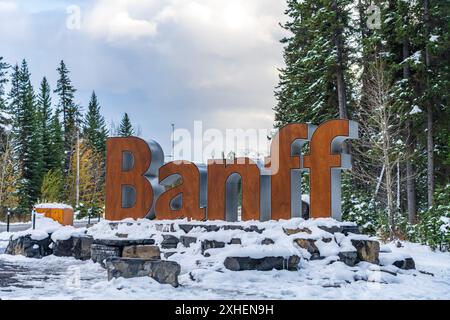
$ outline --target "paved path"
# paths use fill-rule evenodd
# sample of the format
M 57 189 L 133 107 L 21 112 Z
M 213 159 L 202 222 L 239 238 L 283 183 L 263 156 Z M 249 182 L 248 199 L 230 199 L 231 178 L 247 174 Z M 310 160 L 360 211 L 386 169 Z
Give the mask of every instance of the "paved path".
M 31 223 L 21 223 L 19 224 L 11 224 L 10 227 L 10 232 L 16 232 L 26 230 L 30 228 L 31 227 Z M 74 227 L 79 228 L 84 227 L 88 224 L 86 219 L 86 221 L 75 221 L 74 223 Z M 0 232 L 3 232 L 7 230 L 7 226 L 2 224 L 0 226 Z M 94 224 L 98 222 L 98 220 L 96 219 L 92 219 L 90 224 Z

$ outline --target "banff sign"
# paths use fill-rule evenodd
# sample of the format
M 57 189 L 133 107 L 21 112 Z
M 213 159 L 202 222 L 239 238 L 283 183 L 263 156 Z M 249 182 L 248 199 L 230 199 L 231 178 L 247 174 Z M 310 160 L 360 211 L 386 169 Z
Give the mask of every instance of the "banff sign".
M 198 164 L 188 161 L 175 161 L 164 163 L 164 153 L 159 144 L 152 140 L 148 142 L 136 137 L 110 137 L 107 142 L 106 175 L 106 219 L 111 220 L 120 220 L 126 218 L 178 219 L 185 218 L 196 220 L 215 220 L 238 221 L 239 180 L 241 183 L 242 196 L 241 213 L 241 220 L 271 220 L 288 219 L 301 216 L 302 209 L 301 192 L 301 171 L 309 171 L 310 181 L 310 203 L 309 214 L 311 218 L 326 217 L 341 218 L 341 170 L 351 168 L 350 155 L 341 152 L 343 143 L 347 139 L 354 139 L 358 137 L 358 123 L 348 120 L 330 120 L 317 127 L 311 124 L 293 123 L 280 128 L 270 144 L 270 156 L 263 161 L 255 161 L 245 157 L 231 160 L 219 159 L 208 160 L 207 164 Z M 302 154 L 303 146 L 309 142 L 309 150 L 307 154 Z

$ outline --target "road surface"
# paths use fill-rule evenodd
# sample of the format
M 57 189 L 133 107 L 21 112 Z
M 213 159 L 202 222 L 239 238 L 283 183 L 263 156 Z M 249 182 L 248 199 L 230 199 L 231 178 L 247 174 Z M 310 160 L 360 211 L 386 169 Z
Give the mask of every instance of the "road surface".
M 31 223 L 21 223 L 19 224 L 12 224 L 11 223 L 9 232 L 14 232 L 26 230 L 30 228 L 31 228 Z M 87 220 L 83 221 L 75 221 L 74 223 L 74 227 L 79 228 L 84 227 L 88 224 Z M 0 224 L 0 232 L 3 232 L 7 230 L 7 228 L 6 224 Z M 94 224 L 98 222 L 98 220 L 96 219 L 92 219 L 90 224 Z

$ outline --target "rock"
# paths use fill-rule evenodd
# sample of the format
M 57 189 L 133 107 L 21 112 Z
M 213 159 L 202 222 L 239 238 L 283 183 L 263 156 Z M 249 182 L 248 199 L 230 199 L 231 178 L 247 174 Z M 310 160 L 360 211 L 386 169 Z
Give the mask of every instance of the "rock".
M 256 232 L 260 234 L 266 229 L 262 228 L 264 229 L 261 229 L 256 226 L 252 225 L 252 226 L 245 228 L 244 229 L 245 232 Z
M 155 227 L 157 231 L 164 232 L 175 232 L 174 224 L 172 223 L 170 224 L 155 224 Z
M 95 239 L 93 243 L 93 244 L 97 244 L 106 246 L 121 247 L 136 245 L 151 245 L 155 244 L 155 240 L 153 239 L 147 238 L 149 239 Z
M 220 229 L 227 230 L 242 230 L 246 232 L 254 232 L 261 233 L 265 230 L 264 229 L 260 229 L 256 226 L 254 225 L 248 226 L 250 227 L 245 227 L 238 225 L 223 225 L 225 226 L 221 226 Z
M 202 225 L 200 226 L 206 230 L 206 232 L 215 232 L 220 230 L 220 227 L 215 225 Z
M 184 236 L 180 236 L 180 241 L 183 245 L 185 247 L 189 247 L 191 244 L 196 242 L 197 240 L 197 238 L 196 237 Z
M 303 239 L 299 238 L 301 239 L 295 239 L 294 242 L 296 242 L 298 246 L 302 248 L 307 250 L 311 255 L 310 261 L 311 260 L 315 260 L 320 259 L 320 252 L 319 250 L 315 244 L 315 240 L 313 239 Z
M 58 240 L 54 243 L 53 252 L 54 256 L 59 256 L 66 257 L 71 256 L 77 259 L 82 260 L 87 260 L 91 258 L 91 246 L 93 243 L 93 237 L 85 235 L 80 236 L 76 235 L 66 240 Z
M 241 239 L 237 238 L 233 238 L 229 243 L 230 244 L 237 244 L 241 245 L 242 244 Z
M 340 261 L 351 267 L 355 266 L 358 262 L 358 257 L 357 252 L 353 251 L 348 251 L 346 252 L 339 252 L 338 256 L 339 256 Z
M 266 238 L 261 241 L 261 245 L 269 245 L 274 244 L 274 241 L 273 240 L 269 238 Z
M 300 257 L 295 255 L 291 256 L 287 259 L 283 257 L 266 257 L 262 258 L 238 257 L 227 257 L 224 262 L 224 266 L 228 269 L 234 271 L 252 270 L 265 271 L 269 271 L 274 269 L 279 270 L 287 269 L 288 270 L 297 270 Z
M 91 247 L 93 243 L 93 238 L 90 236 L 74 236 L 73 239 L 74 246 L 73 247 L 72 256 L 77 259 L 82 260 L 89 260 L 91 257 Z
M 225 225 L 220 227 L 222 228 L 220 229 L 227 230 L 244 230 L 244 227 L 239 225 Z
M 164 258 L 166 258 L 166 259 L 175 254 L 176 253 L 178 252 L 170 251 L 172 252 L 164 252 Z
M 113 257 L 106 259 L 105 263 L 108 274 L 108 280 L 121 277 L 125 278 L 142 277 L 148 276 L 154 279 L 161 284 L 169 284 L 175 287 L 179 286 L 178 280 L 178 276 L 180 273 L 181 269 L 179 264 L 173 261 L 124 258 Z
M 406 270 L 415 269 L 415 264 L 414 260 L 410 257 L 409 257 L 402 260 L 395 261 L 393 264 L 395 266 L 401 269 Z
M 379 257 L 380 245 L 378 241 L 368 240 L 359 240 L 351 239 L 351 241 L 352 245 L 356 248 L 357 252 L 358 259 L 362 261 L 365 261 L 370 263 L 379 264 Z
M 53 251 L 51 247 L 52 241 L 50 236 L 41 240 L 36 240 L 32 239 L 30 235 L 25 235 L 27 236 L 22 236 L 14 240 L 10 240 L 7 247 L 5 251 L 6 254 L 15 255 L 22 255 L 29 258 L 37 258 L 39 259 L 45 256 L 52 255 Z
M 108 246 L 95 243 L 91 245 L 91 259 L 96 263 L 100 263 L 103 267 L 105 266 L 104 261 L 106 259 L 110 257 L 120 257 L 122 253 L 122 247 Z
M 248 227 L 244 227 L 239 225 L 224 225 L 220 226 L 214 225 L 210 225 L 204 224 L 206 225 L 194 224 L 180 224 L 179 227 L 181 229 L 186 233 L 189 233 L 193 228 L 198 227 L 205 229 L 206 232 L 215 232 L 221 230 L 219 229 L 228 230 L 242 230 L 246 232 L 254 232 L 261 233 L 265 230 L 263 229 L 259 229 L 257 226 L 253 225 Z
M 139 245 L 137 246 L 128 246 L 124 247 L 122 253 L 122 257 L 127 258 L 153 259 L 160 259 L 160 250 L 158 246 L 150 245 Z
M 188 233 L 192 230 L 194 226 L 193 225 L 181 224 L 180 223 L 179 228 L 182 230 L 186 233 Z
M 325 231 L 333 234 L 335 233 L 342 232 L 342 228 L 338 226 L 334 226 L 336 225 L 330 227 L 326 226 L 319 226 L 317 227 Z
M 341 228 L 341 232 L 346 236 L 350 233 L 357 234 L 361 234 L 361 231 L 359 227 L 355 225 L 356 226 L 342 226 Z
M 201 251 L 203 255 L 205 251 L 209 249 L 218 248 L 224 248 L 226 243 L 214 240 L 203 240 L 201 244 Z
M 116 233 L 115 236 L 119 238 L 128 238 L 128 234 L 120 233 Z
M 163 236 L 163 240 L 161 243 L 161 248 L 164 249 L 173 249 L 177 248 L 179 241 L 180 240 L 176 237 L 172 235 L 161 235 Z
M 117 222 L 110 222 L 109 225 L 112 231 L 113 230 L 117 230 L 118 228 L 119 223 Z
M 208 232 L 214 232 L 219 230 L 221 228 L 215 225 L 205 225 L 187 224 L 182 224 L 178 225 L 180 229 L 182 229 L 185 233 L 189 233 L 194 227 L 199 227 L 204 229 Z
M 53 248 L 53 253 L 55 256 L 64 257 L 68 257 L 72 256 L 73 246 L 73 239 L 71 236 L 71 238 L 64 240 L 58 240 L 54 243 Z
M 322 241 L 326 243 L 328 243 L 332 241 L 334 239 L 330 238 L 322 238 Z
M 297 228 L 295 229 L 283 228 L 283 231 L 288 235 L 290 235 L 302 232 L 309 234 L 311 234 L 312 233 L 310 229 L 306 228 Z

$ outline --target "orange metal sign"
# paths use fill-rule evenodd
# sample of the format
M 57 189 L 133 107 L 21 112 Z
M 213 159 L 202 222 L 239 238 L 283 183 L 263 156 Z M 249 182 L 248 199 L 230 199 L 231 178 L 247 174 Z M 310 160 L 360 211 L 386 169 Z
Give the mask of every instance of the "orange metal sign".
M 236 221 L 238 217 L 238 183 L 241 182 L 242 194 L 241 220 L 249 220 L 288 219 L 301 216 L 301 171 L 310 171 L 310 217 L 332 217 L 340 220 L 341 208 L 340 201 L 340 170 L 350 168 L 350 156 L 341 152 L 344 139 L 357 138 L 358 134 L 357 124 L 349 120 L 330 120 L 317 127 L 307 124 L 290 124 L 282 127 L 274 138 L 271 147 L 271 155 L 263 165 L 246 158 L 239 158 L 232 161 L 210 160 L 207 165 L 199 165 L 186 161 L 176 161 L 163 164 L 164 155 L 160 146 L 154 141 L 147 142 L 136 137 L 120 138 L 109 138 L 107 142 L 106 188 L 106 218 L 110 220 L 119 220 L 125 218 L 145 218 L 169 219 L 184 218 L 199 220 L 219 220 Z M 309 153 L 303 156 L 302 152 L 303 146 L 309 142 Z

